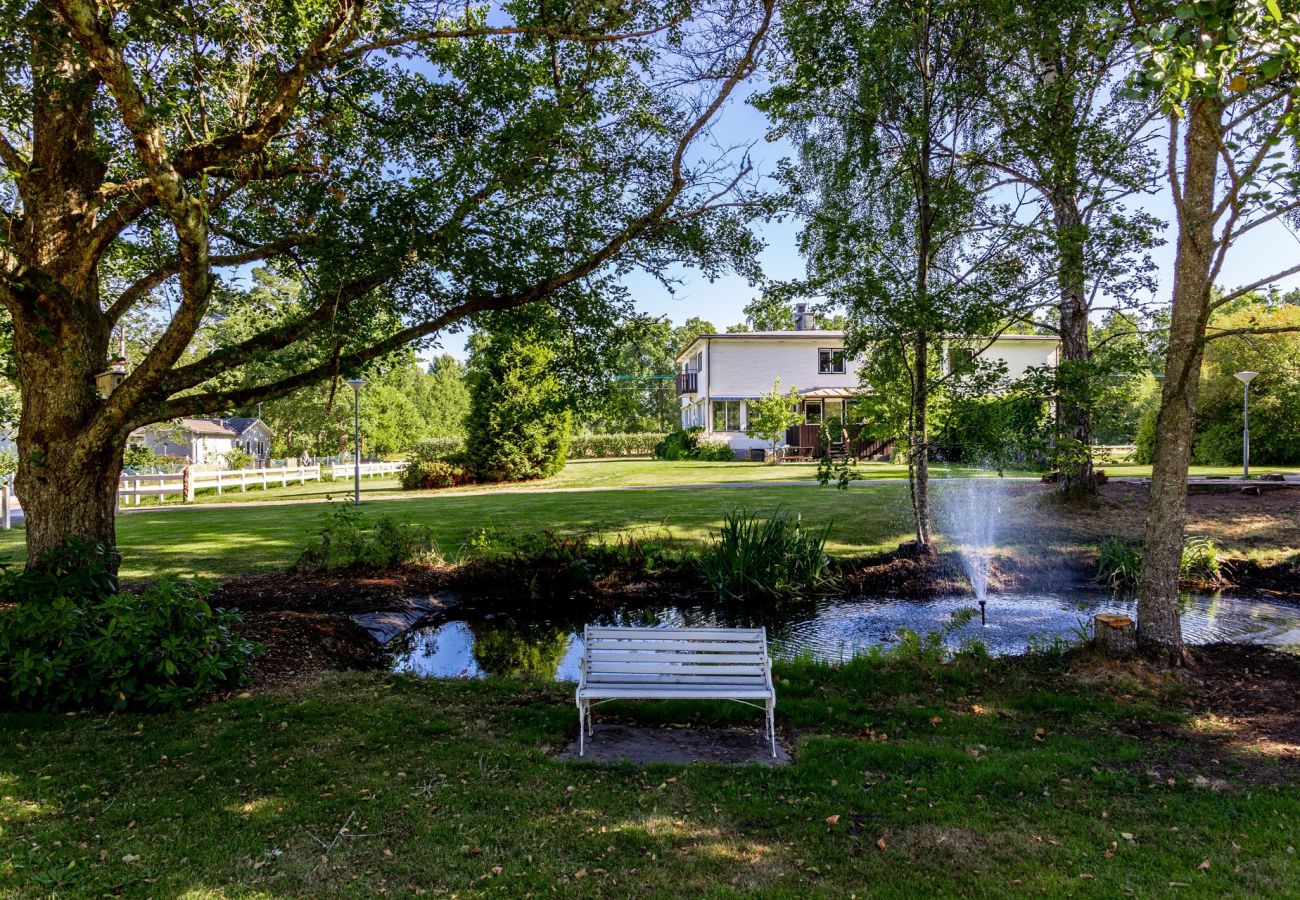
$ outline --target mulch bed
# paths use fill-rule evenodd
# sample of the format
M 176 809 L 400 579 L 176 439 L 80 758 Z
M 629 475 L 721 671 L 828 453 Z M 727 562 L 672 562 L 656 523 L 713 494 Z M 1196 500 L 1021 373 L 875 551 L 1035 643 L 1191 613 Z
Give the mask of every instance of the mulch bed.
M 244 636 L 261 644 L 264 649 L 252 666 L 251 681 L 255 686 L 266 687 L 309 680 L 327 671 L 374 670 L 386 668 L 385 653 L 362 627 L 345 614 L 279 610 L 246 613 L 237 630 Z

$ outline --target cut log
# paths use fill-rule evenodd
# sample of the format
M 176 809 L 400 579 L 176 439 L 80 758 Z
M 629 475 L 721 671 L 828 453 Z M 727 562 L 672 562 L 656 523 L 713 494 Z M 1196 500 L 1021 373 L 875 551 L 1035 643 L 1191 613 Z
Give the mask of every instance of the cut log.
M 1125 659 L 1133 656 L 1136 651 L 1136 631 L 1135 624 L 1129 616 L 1118 614 L 1096 614 L 1093 621 L 1094 644 L 1104 656 L 1114 659 Z

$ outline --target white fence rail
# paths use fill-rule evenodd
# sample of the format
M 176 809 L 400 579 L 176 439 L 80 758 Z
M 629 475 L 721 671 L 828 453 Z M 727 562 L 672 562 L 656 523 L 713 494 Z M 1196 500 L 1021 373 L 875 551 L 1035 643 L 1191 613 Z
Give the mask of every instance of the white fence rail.
M 156 474 L 122 475 L 118 493 L 120 506 L 139 505 L 141 497 L 155 496 L 162 500 L 174 495 L 180 495 L 184 502 L 193 502 L 195 491 L 214 488 L 218 494 L 237 488 L 246 492 L 250 486 L 265 488 L 278 486 L 285 487 L 292 483 L 302 483 L 321 480 L 321 466 L 302 466 L 248 469 L 228 471 L 218 470 Z
M 195 491 L 214 488 L 218 494 L 231 490 L 247 491 L 250 486 L 262 488 L 285 487 L 293 483 L 304 484 L 308 481 L 321 481 L 323 468 L 318 464 L 309 466 L 295 466 L 224 471 L 187 471 L 157 474 L 124 474 L 120 477 L 118 496 L 120 506 L 139 506 L 141 497 L 155 497 L 161 502 L 171 497 L 177 497 L 183 502 L 194 502 Z M 6 478 L 0 485 L 0 527 L 8 531 L 21 507 L 10 482 Z M 343 467 L 350 477 L 353 467 Z M 363 475 L 368 474 L 363 463 Z M 390 466 L 395 464 L 373 464 Z
M 405 461 L 360 463 L 360 473 L 362 477 L 400 473 L 408 465 Z M 335 464 L 331 466 L 331 474 L 334 479 L 355 478 L 356 464 Z

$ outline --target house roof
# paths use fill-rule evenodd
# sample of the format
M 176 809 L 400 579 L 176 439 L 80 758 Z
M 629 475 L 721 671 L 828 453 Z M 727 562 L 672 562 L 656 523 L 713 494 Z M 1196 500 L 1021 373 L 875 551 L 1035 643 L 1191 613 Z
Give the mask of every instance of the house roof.
M 240 432 L 228 427 L 219 419 L 181 418 L 180 423 L 181 428 L 189 431 L 194 434 L 212 436 L 237 437 Z
M 223 422 L 228 427 L 234 430 L 241 435 L 254 425 L 260 423 L 269 433 L 274 431 L 257 417 L 237 417 L 235 418 L 227 418 L 219 421 Z
M 675 362 L 691 356 L 697 344 L 705 340 L 783 340 L 802 339 L 811 342 L 843 341 L 846 332 L 842 330 L 816 330 L 810 329 L 800 330 L 791 329 L 766 331 L 715 333 L 698 335 L 681 351 L 675 357 Z M 1005 341 L 1043 341 L 1059 343 L 1060 338 L 1054 335 L 1030 334 L 1002 334 L 994 339 L 994 343 Z
M 800 397 L 811 399 L 849 399 L 857 397 L 861 392 L 853 389 L 841 387 L 816 387 L 798 391 Z

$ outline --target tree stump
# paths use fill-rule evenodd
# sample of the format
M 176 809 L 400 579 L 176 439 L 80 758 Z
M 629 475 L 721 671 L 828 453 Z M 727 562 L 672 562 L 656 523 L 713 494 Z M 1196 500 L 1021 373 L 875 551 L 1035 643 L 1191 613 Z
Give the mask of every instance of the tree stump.
M 1097 470 L 1092 474 L 1096 485 L 1100 486 L 1108 484 L 1109 479 L 1107 473 L 1103 470 Z
M 1096 614 L 1093 621 L 1094 644 L 1106 657 L 1114 659 L 1125 659 L 1133 656 L 1137 651 L 1135 622 L 1129 617 L 1119 614 Z

